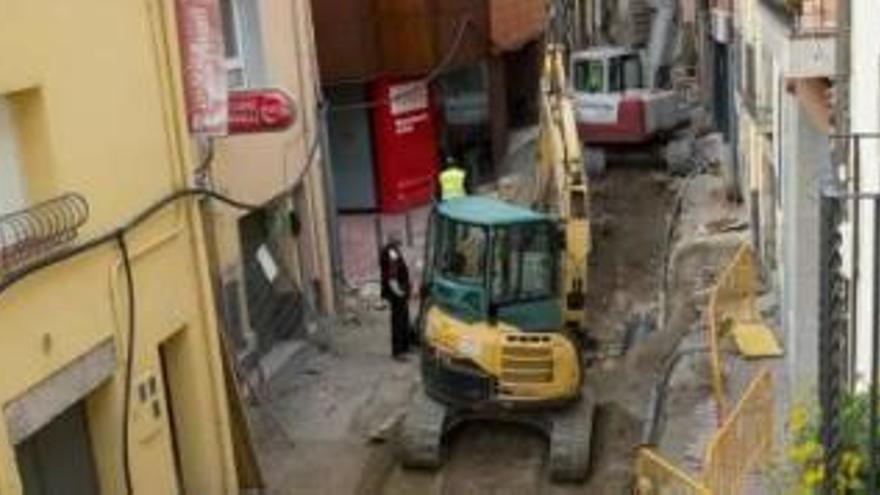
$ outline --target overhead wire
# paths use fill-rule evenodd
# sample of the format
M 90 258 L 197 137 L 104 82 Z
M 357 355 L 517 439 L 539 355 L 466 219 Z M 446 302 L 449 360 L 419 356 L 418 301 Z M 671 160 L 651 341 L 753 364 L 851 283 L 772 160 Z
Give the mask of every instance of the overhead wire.
M 121 448 L 123 479 L 126 493 L 133 494 L 132 471 L 130 457 L 130 416 L 132 380 L 136 333 L 136 297 L 134 277 L 130 250 L 125 236 L 127 232 L 139 226 L 173 203 L 189 197 L 208 198 L 239 210 L 254 211 L 261 209 L 262 205 L 243 202 L 209 188 L 200 186 L 181 189 L 173 192 L 149 205 L 127 221 L 105 233 L 79 244 L 52 252 L 41 258 L 19 267 L 0 278 L 0 296 L 20 282 L 42 271 L 88 253 L 105 245 L 115 243 L 120 254 L 125 278 L 127 307 L 126 330 L 127 335 L 124 379 L 123 416 L 121 431 Z M 316 161 L 320 138 L 317 134 L 310 146 L 306 163 L 287 189 L 291 190 L 301 182 Z M 205 173 L 214 157 L 213 141 L 208 141 L 205 156 L 195 171 L 197 176 Z M 322 114 L 326 114 L 326 103 L 318 102 L 318 109 Z
M 121 255 L 126 284 L 127 314 L 127 336 L 124 378 L 123 411 L 121 430 L 121 448 L 123 480 L 127 494 L 133 495 L 132 470 L 130 456 L 130 417 L 132 378 L 136 333 L 136 297 L 130 252 L 125 236 L 128 231 L 140 225 L 169 205 L 186 197 L 205 197 L 218 201 L 234 208 L 252 211 L 261 207 L 240 201 L 206 188 L 187 188 L 170 194 L 155 202 L 123 224 L 104 234 L 67 249 L 58 251 L 12 272 L 0 280 L 0 296 L 19 282 L 39 272 L 89 252 L 106 244 L 115 243 Z
M 123 416 L 121 432 L 123 475 L 126 493 L 133 494 L 132 469 L 130 455 L 130 415 L 132 380 L 136 333 L 136 297 L 134 276 L 129 246 L 125 237 L 126 233 L 142 224 L 173 203 L 189 197 L 199 197 L 214 200 L 236 209 L 251 211 L 259 210 L 263 205 L 246 203 L 217 192 L 207 187 L 187 187 L 173 192 L 149 205 L 127 221 L 111 230 L 79 244 L 53 252 L 37 260 L 16 269 L 0 279 L 0 296 L 20 282 L 40 272 L 83 255 L 110 243 L 115 243 L 120 253 L 125 279 L 127 307 L 126 330 L 127 337 L 124 381 Z M 471 24 L 469 18 L 463 18 L 459 23 L 455 39 L 439 64 L 430 71 L 422 80 L 426 83 L 433 81 L 446 69 L 460 49 L 466 30 Z M 393 102 L 392 98 L 384 98 L 379 100 L 349 105 L 328 105 L 324 102 L 319 102 L 319 110 L 323 112 L 368 109 Z M 320 139 L 316 137 L 310 147 L 308 161 L 291 184 L 297 185 L 310 169 L 315 160 Z M 206 170 L 214 156 L 213 143 L 209 142 L 208 153 L 196 171 L 200 173 Z M 419 86 L 413 86 L 395 96 L 394 101 L 419 90 Z
M 439 77 L 452 62 L 460 50 L 462 45 L 467 28 L 472 26 L 472 21 L 467 15 L 459 20 L 454 40 L 440 62 L 427 73 L 425 77 L 421 78 L 416 82 L 430 83 Z M 331 103 L 329 110 L 332 112 L 339 112 L 369 109 L 375 108 L 382 105 L 389 105 L 422 89 L 421 84 L 415 84 L 392 97 L 385 97 L 370 101 L 356 103 L 335 105 Z

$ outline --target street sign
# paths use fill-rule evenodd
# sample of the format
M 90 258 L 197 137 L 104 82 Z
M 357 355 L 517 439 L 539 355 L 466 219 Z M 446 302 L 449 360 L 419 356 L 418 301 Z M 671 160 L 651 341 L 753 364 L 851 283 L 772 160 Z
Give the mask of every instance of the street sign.
M 295 105 L 288 93 L 283 90 L 275 88 L 263 89 L 230 90 L 228 105 L 228 135 L 284 131 L 291 127 L 295 121 L 296 115 Z

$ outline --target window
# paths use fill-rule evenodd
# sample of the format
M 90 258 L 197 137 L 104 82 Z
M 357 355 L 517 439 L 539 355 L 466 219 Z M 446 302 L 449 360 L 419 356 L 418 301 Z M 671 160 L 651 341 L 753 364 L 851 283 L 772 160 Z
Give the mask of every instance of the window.
M 753 112 L 755 108 L 756 88 L 756 51 L 752 44 L 747 43 L 745 51 L 744 70 L 744 94 L 746 103 L 749 110 Z
M 262 45 L 260 34 L 260 21 L 256 0 L 220 0 L 224 46 L 228 79 L 228 85 L 233 88 L 250 87 L 265 85 L 265 74 Z
M 637 89 L 642 87 L 641 66 L 641 62 L 638 55 L 623 55 L 610 59 L 609 88 L 609 92 L 620 92 L 632 89 Z
M 501 304 L 520 301 L 552 297 L 556 295 L 557 267 L 553 246 L 554 230 L 551 224 L 519 224 L 498 230 L 493 240 L 492 298 L 494 303 Z
M 26 194 L 24 176 L 18 145 L 18 134 L 14 126 L 11 104 L 7 98 L 0 94 L 0 215 L 23 209 L 26 205 Z
M 488 108 L 487 77 L 485 64 L 480 63 L 454 70 L 438 79 L 444 114 L 447 123 L 451 125 L 481 125 L 488 121 Z
M 238 2 L 235 0 L 221 0 L 220 2 L 224 43 L 224 50 L 226 61 L 226 66 L 228 77 L 228 83 L 230 87 L 241 87 L 246 85 L 244 66 L 240 35 L 241 30 L 240 23 L 240 16 L 238 12 Z
M 639 57 L 635 55 L 624 57 L 623 69 L 624 90 L 643 88 L 642 75 L 642 66 Z
M 457 96 L 462 94 L 481 93 L 485 92 L 487 87 L 487 78 L 485 64 L 476 64 L 451 71 L 439 79 L 439 83 L 441 88 L 444 93 L 450 96 Z
M 604 86 L 604 64 L 602 60 L 582 60 L 575 63 L 574 70 L 574 86 L 576 91 L 584 92 L 592 94 L 603 92 Z
M 609 92 L 621 92 L 623 89 L 623 79 L 621 58 L 613 58 L 609 60 L 610 64 L 609 77 Z
M 485 271 L 485 253 L 487 245 L 487 236 L 485 227 L 442 220 L 439 227 L 445 230 L 438 238 L 438 253 L 436 261 L 440 274 L 445 277 L 465 283 L 482 285 Z

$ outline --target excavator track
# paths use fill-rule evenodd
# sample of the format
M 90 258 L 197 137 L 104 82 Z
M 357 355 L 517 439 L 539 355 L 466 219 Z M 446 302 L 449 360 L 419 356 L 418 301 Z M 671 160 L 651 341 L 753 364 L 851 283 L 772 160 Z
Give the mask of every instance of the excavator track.
M 591 396 L 584 394 L 578 402 L 550 417 L 551 422 L 549 434 L 549 469 L 551 478 L 555 481 L 562 482 L 581 482 L 585 480 L 588 474 L 591 455 L 591 446 L 595 404 Z
M 443 438 L 447 422 L 447 410 L 444 405 L 430 398 L 423 392 L 419 392 L 414 396 L 402 425 L 400 437 L 400 445 L 401 461 L 404 466 L 412 468 L 435 469 L 439 467 L 442 462 Z

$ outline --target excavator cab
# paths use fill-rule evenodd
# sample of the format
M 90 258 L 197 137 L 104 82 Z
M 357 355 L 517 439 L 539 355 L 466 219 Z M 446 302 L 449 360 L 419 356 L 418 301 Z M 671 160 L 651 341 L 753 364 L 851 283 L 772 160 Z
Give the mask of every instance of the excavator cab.
M 537 426 L 550 438 L 550 474 L 561 480 L 584 480 L 588 466 L 593 405 L 581 392 L 582 372 L 579 351 L 563 320 L 560 265 L 564 256 L 558 220 L 545 214 L 486 197 L 468 196 L 442 202 L 432 212 L 426 249 L 425 270 L 419 321 L 422 335 L 421 364 L 423 393 L 418 393 L 407 414 L 401 429 L 402 462 L 408 467 L 439 467 L 444 435 L 462 421 L 502 419 Z
M 646 87 L 643 76 L 641 58 L 637 52 L 631 50 L 619 48 L 599 48 L 574 53 L 572 57 L 571 69 L 573 88 L 577 93 L 592 94 L 608 94 L 619 93 Z
M 562 315 L 559 297 L 558 268 L 559 257 L 558 228 L 550 218 L 539 213 L 502 202 L 479 197 L 468 197 L 441 203 L 434 214 L 431 236 L 432 253 L 427 261 L 426 287 L 434 304 L 452 316 L 468 322 L 484 321 L 507 324 L 527 332 L 545 332 L 557 330 L 561 325 Z

